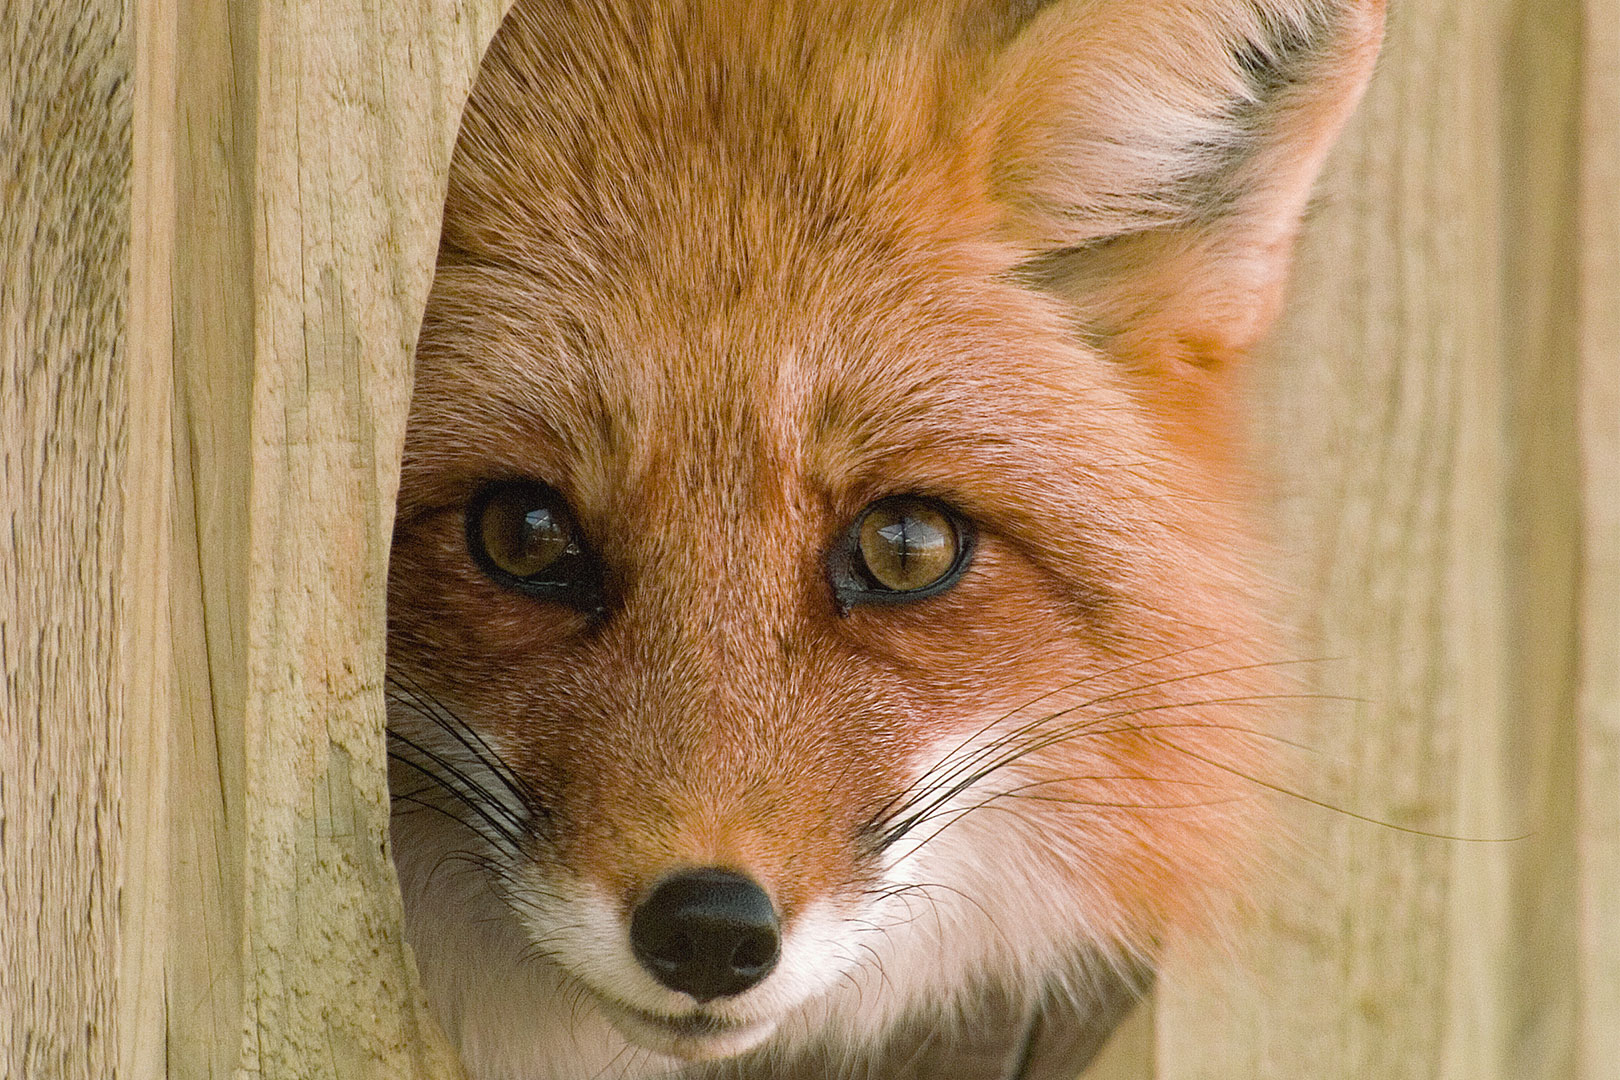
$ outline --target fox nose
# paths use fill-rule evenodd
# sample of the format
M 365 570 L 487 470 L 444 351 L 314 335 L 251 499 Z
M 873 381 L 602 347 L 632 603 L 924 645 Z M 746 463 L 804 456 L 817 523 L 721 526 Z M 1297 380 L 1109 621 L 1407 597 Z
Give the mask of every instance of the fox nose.
M 663 881 L 638 903 L 631 917 L 630 937 L 633 950 L 641 965 L 667 988 L 689 994 L 700 1003 L 741 993 L 762 981 L 775 966 L 780 949 L 779 922 L 769 897 L 756 883 L 741 875 L 718 869 L 687 870 Z

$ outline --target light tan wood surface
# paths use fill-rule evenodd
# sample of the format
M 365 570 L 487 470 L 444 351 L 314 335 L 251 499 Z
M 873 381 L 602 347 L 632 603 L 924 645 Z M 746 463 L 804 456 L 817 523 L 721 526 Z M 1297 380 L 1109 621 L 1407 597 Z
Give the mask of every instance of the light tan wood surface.
M 503 3 L 140 2 L 0 6 L 0 88 L 4 94 L 0 429 L 5 528 L 0 530 L 0 646 L 6 673 L 3 720 L 4 970 L 0 975 L 0 1074 L 10 1077 L 452 1076 L 456 1069 L 424 1012 L 398 928 L 398 899 L 385 849 L 387 807 L 381 734 L 382 580 L 413 342 L 431 271 L 445 171 L 465 92 Z
M 1620 817 L 1615 747 L 1616 479 L 1615 206 L 1614 7 L 1607 3 L 1414 0 L 1392 6 L 1389 37 L 1367 100 L 1330 165 L 1303 246 L 1287 318 L 1255 372 L 1255 426 L 1281 577 L 1292 591 L 1288 620 L 1310 692 L 1351 698 L 1300 709 L 1297 789 L 1350 814 L 1280 800 L 1295 839 L 1224 966 L 1191 956 L 1161 980 L 1155 1062 L 1138 1065 L 1137 1078 L 1553 1080 L 1620 1076 L 1615 1044 L 1615 836 Z M 1398 828 L 1477 838 L 1485 842 L 1425 838 Z
M 173 71 L 173 96 L 143 102 L 174 143 L 171 248 L 175 502 L 171 600 L 178 703 L 167 746 L 171 789 L 191 794 L 172 803 L 166 1042 L 170 1075 L 444 1077 L 456 1069 L 424 1009 L 398 928 L 400 907 L 385 849 L 387 810 L 381 734 L 382 588 L 412 349 L 432 268 L 448 154 L 474 68 L 504 4 L 218 3 L 175 0 L 143 8 L 142 58 Z
M 104 1077 L 115 1067 L 120 1001 L 118 913 L 127 839 L 121 820 L 123 704 L 120 636 L 130 616 L 121 591 L 123 526 L 119 483 L 131 451 L 128 389 L 123 378 L 128 300 L 131 93 L 121 6 L 111 0 L 76 5 L 0 4 L 0 373 L 0 892 L 0 1075 L 8 1077 Z
M 1620 5 L 1594 0 L 1586 8 L 1580 128 L 1581 163 L 1578 211 L 1579 371 L 1578 399 L 1582 513 L 1576 758 L 1578 882 L 1578 1007 L 1575 1025 L 1579 1080 L 1611 1080 L 1620 1074 Z

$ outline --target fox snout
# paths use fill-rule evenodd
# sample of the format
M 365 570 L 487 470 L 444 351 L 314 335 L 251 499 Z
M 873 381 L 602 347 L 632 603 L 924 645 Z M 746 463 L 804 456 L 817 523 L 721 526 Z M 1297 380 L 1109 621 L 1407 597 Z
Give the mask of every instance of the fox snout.
M 668 989 L 689 995 L 700 1004 L 741 993 L 760 983 L 775 967 L 780 951 L 779 917 L 766 891 L 747 877 L 718 867 L 684 871 L 665 878 L 635 905 L 628 930 L 634 956 L 650 974 Z

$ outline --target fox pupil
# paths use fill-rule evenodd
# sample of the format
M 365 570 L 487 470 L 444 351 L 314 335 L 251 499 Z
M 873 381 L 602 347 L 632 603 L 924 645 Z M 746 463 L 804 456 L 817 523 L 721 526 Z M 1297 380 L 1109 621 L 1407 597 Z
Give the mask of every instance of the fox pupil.
M 901 499 L 880 502 L 869 509 L 861 522 L 859 544 L 867 573 L 880 588 L 897 593 L 917 592 L 944 580 L 956 564 L 959 547 L 956 530 L 945 513 L 921 500 Z

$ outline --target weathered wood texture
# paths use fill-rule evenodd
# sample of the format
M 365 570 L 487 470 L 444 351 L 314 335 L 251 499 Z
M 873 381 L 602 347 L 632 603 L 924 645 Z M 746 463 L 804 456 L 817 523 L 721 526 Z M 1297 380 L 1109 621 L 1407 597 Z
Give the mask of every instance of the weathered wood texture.
M 0 4 L 0 411 L 0 792 L 0 1076 L 104 1078 L 115 1064 L 120 1002 L 118 914 L 125 834 L 120 821 L 122 720 L 120 635 L 128 621 L 121 594 L 121 475 L 130 451 L 127 390 L 123 378 L 128 263 L 131 95 L 123 10 L 119 0 L 70 5 Z
M 422 1009 L 398 928 L 399 904 L 385 850 L 387 803 L 381 738 L 382 602 L 387 546 L 414 339 L 430 277 L 449 151 L 477 59 L 504 5 L 423 1 L 406 3 L 170 0 L 141 7 L 142 60 L 171 71 L 173 94 L 141 102 L 172 141 L 174 188 L 168 265 L 172 290 L 174 532 L 170 605 L 177 676 L 175 722 L 166 733 L 170 789 L 189 794 L 172 805 L 166 1006 L 168 1070 L 174 1076 L 450 1076 L 455 1068 Z
M 1591 0 L 1586 9 L 1580 138 L 1581 158 L 1577 228 L 1579 237 L 1579 443 L 1581 455 L 1583 523 L 1580 572 L 1578 729 L 1576 747 L 1578 898 L 1578 1080 L 1610 1080 L 1620 1073 L 1620 4 Z
M 450 1076 L 456 1069 L 419 1006 L 385 847 L 387 808 L 381 735 L 382 583 L 413 343 L 431 272 L 447 160 L 471 76 L 505 4 L 432 0 L 383 5 L 358 0 L 110 0 L 83 4 L 0 4 L 0 178 L 0 473 L 5 487 L 0 545 L 0 648 L 5 674 L 0 753 L 3 932 L 0 947 L 0 1075 L 21 1077 Z
M 1403 828 L 1512 842 L 1430 839 L 1283 799 L 1297 842 L 1224 966 L 1190 957 L 1161 982 L 1154 1060 L 1124 1077 L 1322 1080 L 1595 1080 L 1620 1076 L 1620 910 L 1617 906 L 1620 758 L 1616 744 L 1620 514 L 1616 235 L 1616 13 L 1610 0 L 1410 0 L 1392 5 L 1389 39 L 1367 100 L 1333 159 L 1304 242 L 1289 314 L 1255 373 L 1257 434 L 1282 577 L 1293 589 L 1290 620 L 1310 691 L 1354 699 L 1300 710 L 1298 788 L 1314 799 Z

